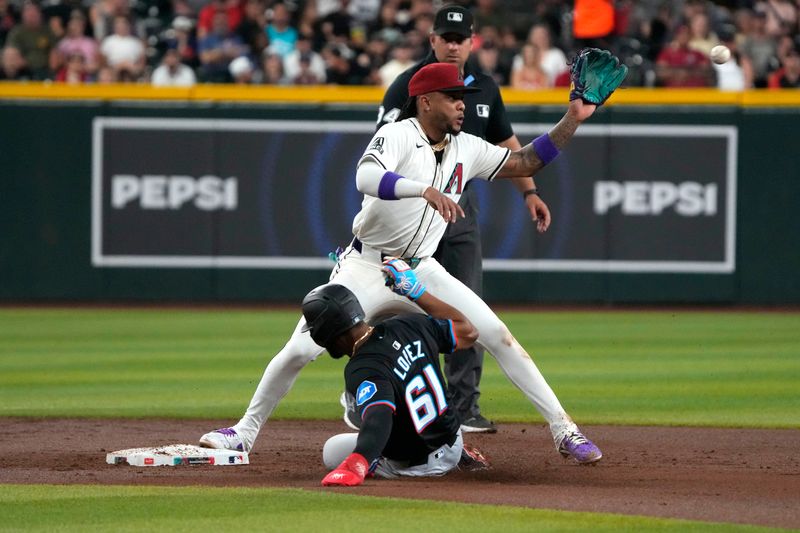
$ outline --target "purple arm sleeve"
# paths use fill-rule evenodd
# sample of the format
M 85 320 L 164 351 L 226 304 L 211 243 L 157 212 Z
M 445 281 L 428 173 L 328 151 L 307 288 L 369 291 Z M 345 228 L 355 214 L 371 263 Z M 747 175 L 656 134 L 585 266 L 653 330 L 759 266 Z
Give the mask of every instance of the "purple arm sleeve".
M 398 180 L 403 178 L 399 175 L 390 171 L 386 171 L 383 175 L 380 181 L 378 189 L 378 198 L 385 200 L 396 200 L 398 199 L 395 193 L 395 185 Z
M 546 165 L 553 161 L 559 154 L 559 150 L 552 141 L 548 133 L 546 133 L 536 138 L 532 143 L 533 148 L 537 155 L 545 165 Z

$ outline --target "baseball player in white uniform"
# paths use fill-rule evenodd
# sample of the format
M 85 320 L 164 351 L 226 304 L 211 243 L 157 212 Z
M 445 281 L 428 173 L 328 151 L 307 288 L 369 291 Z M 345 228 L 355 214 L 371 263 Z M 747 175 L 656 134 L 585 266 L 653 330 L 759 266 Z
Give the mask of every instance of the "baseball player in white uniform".
M 569 110 L 552 130 L 515 152 L 459 131 L 464 115 L 463 94 L 478 88 L 465 87 L 455 65 L 435 62 L 419 70 L 409 82 L 409 100 L 399 119 L 378 129 L 358 164 L 356 176 L 357 189 L 364 194 L 361 211 L 354 217 L 352 243 L 341 253 L 330 277 L 332 283 L 344 285 L 358 297 L 367 321 L 387 315 L 424 311 L 409 299 L 387 290 L 381 264 L 385 257 L 399 257 L 409 264 L 430 293 L 461 311 L 479 332 L 478 342 L 493 355 L 508 378 L 522 391 L 548 423 L 558 452 L 583 464 L 600 460 L 602 451 L 584 436 L 570 418 L 525 349 L 517 341 L 501 320 L 479 297 L 450 274 L 432 257 L 447 224 L 463 214 L 457 202 L 468 180 L 532 176 L 558 155 L 579 126 L 597 108 L 577 97 L 570 102 Z M 263 424 L 292 386 L 300 370 L 324 351 L 303 329 L 306 322 L 301 318 L 290 340 L 269 363 L 246 412 L 237 424 L 202 435 L 200 444 L 207 447 L 250 450 Z

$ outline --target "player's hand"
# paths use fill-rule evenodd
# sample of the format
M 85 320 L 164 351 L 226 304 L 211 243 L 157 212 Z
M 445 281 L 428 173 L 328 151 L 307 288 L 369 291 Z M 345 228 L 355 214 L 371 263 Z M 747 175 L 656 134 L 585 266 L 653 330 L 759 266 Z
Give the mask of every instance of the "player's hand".
M 356 453 L 352 453 L 335 469 L 326 475 L 322 481 L 322 486 L 356 486 L 362 484 L 368 471 L 369 466 L 367 460 L 360 454 Z
M 569 104 L 568 113 L 570 115 L 579 122 L 583 122 L 589 118 L 596 110 L 598 106 L 593 104 L 589 104 L 579 99 L 571 101 Z
M 402 259 L 396 258 L 388 258 L 383 261 L 382 270 L 386 280 L 386 284 L 394 292 L 402 296 L 406 296 L 413 301 L 417 300 L 426 290 L 423 284 L 418 280 L 414 271 Z
M 429 203 L 429 205 L 439 212 L 446 222 L 456 222 L 458 216 L 464 218 L 465 214 L 462 208 L 455 202 L 439 191 L 432 187 L 428 187 L 423 194 L 423 198 Z
M 545 202 L 536 194 L 528 194 L 525 199 L 526 205 L 530 213 L 532 218 L 537 223 L 537 231 L 540 233 L 544 233 L 549 228 L 551 221 L 551 216 L 549 208 Z

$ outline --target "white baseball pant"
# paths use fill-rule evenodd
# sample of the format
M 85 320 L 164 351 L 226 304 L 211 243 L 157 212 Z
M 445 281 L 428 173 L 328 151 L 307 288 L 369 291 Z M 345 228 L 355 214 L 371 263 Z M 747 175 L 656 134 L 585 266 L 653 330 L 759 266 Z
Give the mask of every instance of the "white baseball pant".
M 463 447 L 463 438 L 460 428 L 455 441 L 451 446 L 446 444 L 428 454 L 427 463 L 411 466 L 403 462 L 380 457 L 373 472 L 376 476 L 386 478 L 409 477 L 426 477 L 441 476 L 456 468 L 460 460 Z M 355 450 L 358 433 L 345 433 L 335 435 L 327 440 L 323 448 L 323 464 L 330 470 L 334 469 Z
M 494 356 L 503 372 L 532 403 L 548 423 L 556 443 L 569 432 L 578 428 L 564 410 L 556 396 L 526 351 L 516 340 L 505 325 L 482 299 L 451 275 L 434 258 L 423 258 L 415 269 L 416 275 L 433 295 L 461 311 L 479 331 L 478 343 Z M 306 321 L 301 317 L 292 336 L 284 347 L 268 364 L 246 412 L 234 428 L 244 441 L 246 449 L 251 449 L 263 424 L 269 417 L 281 399 L 288 393 L 302 368 L 321 354 L 325 350 L 312 341 L 309 333 L 300 331 Z M 422 313 L 422 309 L 406 298 L 395 294 L 387 287 L 381 270 L 382 264 L 380 252 L 363 244 L 361 253 L 350 246 L 342 253 L 329 281 L 348 287 L 357 296 L 368 322 L 384 316 L 410 312 Z

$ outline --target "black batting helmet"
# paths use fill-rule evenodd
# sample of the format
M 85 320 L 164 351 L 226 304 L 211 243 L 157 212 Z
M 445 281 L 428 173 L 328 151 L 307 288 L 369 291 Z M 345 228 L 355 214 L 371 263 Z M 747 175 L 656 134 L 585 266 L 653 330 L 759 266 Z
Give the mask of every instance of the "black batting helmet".
M 301 331 L 309 331 L 314 342 L 321 346 L 328 348 L 336 338 L 355 326 L 364 321 L 365 315 L 363 310 L 355 295 L 346 287 L 336 284 L 325 284 L 314 289 L 306 295 L 302 303 L 302 311 L 307 323 Z

